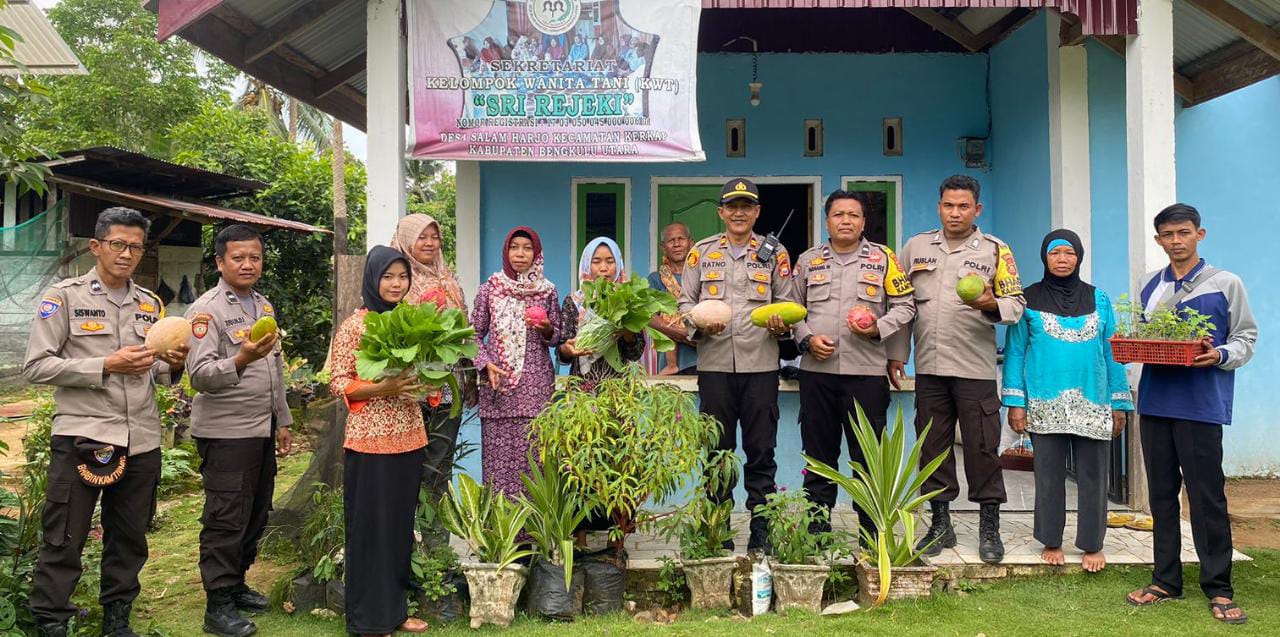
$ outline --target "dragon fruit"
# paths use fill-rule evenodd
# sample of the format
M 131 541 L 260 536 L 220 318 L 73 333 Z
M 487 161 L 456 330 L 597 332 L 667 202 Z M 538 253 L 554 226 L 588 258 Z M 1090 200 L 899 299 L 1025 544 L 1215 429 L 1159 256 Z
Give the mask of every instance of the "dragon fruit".
M 870 328 L 877 320 L 873 311 L 865 305 L 860 304 L 852 308 L 847 315 L 847 321 L 850 326 L 857 326 L 857 328 L 865 330 Z
M 526 308 L 525 312 L 525 316 L 527 320 L 536 325 L 540 325 L 546 322 L 548 318 L 547 313 L 543 307 L 539 306 L 531 306 Z

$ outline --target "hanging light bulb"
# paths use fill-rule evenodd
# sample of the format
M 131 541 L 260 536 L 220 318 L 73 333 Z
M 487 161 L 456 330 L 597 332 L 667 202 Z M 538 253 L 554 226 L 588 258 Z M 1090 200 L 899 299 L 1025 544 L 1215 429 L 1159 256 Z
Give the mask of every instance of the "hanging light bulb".
M 752 107 L 759 106 L 761 99 L 761 91 L 763 83 L 759 81 L 758 65 L 758 42 L 753 38 L 746 36 L 740 36 L 722 45 L 726 47 L 740 40 L 745 40 L 751 43 L 752 47 L 752 76 L 751 80 L 748 84 L 749 90 L 749 101 Z
M 750 104 L 754 107 L 759 105 L 761 101 L 761 93 L 762 83 L 757 81 L 749 82 L 750 96 Z

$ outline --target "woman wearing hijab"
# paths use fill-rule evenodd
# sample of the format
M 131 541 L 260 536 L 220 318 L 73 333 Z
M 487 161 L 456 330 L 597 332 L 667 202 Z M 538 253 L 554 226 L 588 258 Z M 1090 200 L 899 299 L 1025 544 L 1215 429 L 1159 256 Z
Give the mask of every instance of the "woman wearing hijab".
M 410 569 L 414 521 L 427 441 L 419 399 L 422 390 L 412 372 L 371 382 L 358 379 L 354 358 L 365 330 L 364 317 L 368 312 L 390 312 L 410 291 L 412 274 L 408 257 L 386 246 L 376 246 L 368 253 L 362 284 L 363 306 L 342 323 L 334 338 L 331 353 L 332 377 L 330 387 L 333 395 L 343 397 L 349 409 L 344 438 L 344 483 L 346 603 L 347 631 L 358 635 L 389 635 L 395 631 L 422 632 L 428 627 L 422 620 L 408 616 L 406 596 L 413 586 Z
M 620 248 L 613 240 L 606 237 L 599 237 L 589 242 L 582 252 L 579 263 L 579 289 L 564 299 L 561 315 L 561 341 L 557 349 L 559 361 L 570 366 L 570 374 L 585 378 L 590 386 L 616 373 L 608 363 L 595 352 L 580 350 L 575 346 L 579 328 L 588 316 L 588 311 L 584 306 L 584 293 L 581 287 L 582 283 L 598 279 L 606 279 L 618 282 L 625 280 L 624 263 Z M 626 362 L 637 361 L 643 356 L 644 340 L 634 333 L 625 333 L 619 337 L 619 348 L 622 360 Z
M 1078 518 L 1076 545 L 1083 552 L 1082 565 L 1087 572 L 1099 572 L 1107 563 L 1102 551 L 1106 530 L 1107 492 L 1110 443 L 1125 427 L 1125 412 L 1134 409 L 1124 367 L 1113 359 L 1109 343 L 1115 328 L 1114 312 L 1107 294 L 1080 280 L 1079 267 L 1085 253 L 1079 237 L 1070 230 L 1054 230 L 1043 239 L 1040 257 L 1045 266 L 1043 280 L 1026 288 L 1027 310 L 1019 322 L 1009 329 L 1006 336 L 1002 394 L 1011 427 L 1018 433 L 1030 432 L 1034 454 L 1035 498 L 1034 537 L 1043 544 L 1042 559 L 1053 566 L 1065 564 L 1062 544 L 1066 505 L 1065 498 L 1066 462 L 1069 453 L 1074 458 L 1078 485 Z
M 423 214 L 408 214 L 399 221 L 390 247 L 409 257 L 411 284 L 405 301 L 414 305 L 428 302 L 467 313 L 466 299 L 459 283 L 445 261 L 439 224 L 433 217 Z M 458 373 L 460 386 L 464 388 L 464 397 L 454 397 L 447 386 L 440 388 L 437 401 L 423 401 L 421 407 L 427 432 L 426 463 L 424 469 L 424 483 L 433 502 L 438 502 L 445 492 L 450 481 L 457 438 L 462 416 L 449 417 L 454 400 L 463 400 L 469 408 L 476 404 L 476 387 L 474 373 Z M 447 543 L 447 535 L 438 521 L 433 526 L 432 540 L 436 543 Z M 471 368 L 471 361 L 461 361 L 457 367 Z
M 477 293 L 472 318 L 479 347 L 475 366 L 481 371 L 479 406 L 482 430 L 482 461 L 484 481 L 493 488 L 513 498 L 524 491 L 520 475 L 528 470 L 529 423 L 551 399 L 555 373 L 549 353 L 550 347 L 559 342 L 560 320 L 556 288 L 544 276 L 542 247 L 538 234 L 528 227 L 517 227 L 508 234 L 503 245 L 503 268 L 481 285 Z

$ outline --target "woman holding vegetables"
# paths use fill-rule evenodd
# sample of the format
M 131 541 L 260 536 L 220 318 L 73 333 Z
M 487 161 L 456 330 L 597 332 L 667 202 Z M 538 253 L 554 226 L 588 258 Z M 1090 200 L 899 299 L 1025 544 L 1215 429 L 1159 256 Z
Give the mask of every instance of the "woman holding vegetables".
M 570 374 L 585 378 L 588 384 L 593 385 L 600 380 L 618 373 L 598 352 L 578 348 L 577 338 L 580 326 L 589 315 L 589 310 L 584 306 L 585 294 L 581 287 L 584 282 L 602 279 L 617 283 L 624 281 L 623 260 L 620 248 L 611 238 L 599 237 L 589 242 L 582 252 L 579 264 L 579 290 L 565 298 L 562 309 L 561 342 L 557 349 L 559 361 L 570 366 Z M 624 330 L 617 335 L 617 342 L 621 359 L 626 362 L 638 361 L 644 353 L 644 339 L 638 334 Z
M 540 237 L 529 227 L 517 227 L 509 233 L 504 242 L 502 271 L 494 273 L 478 290 L 472 317 L 479 349 L 475 365 L 481 371 L 480 412 L 482 431 L 482 461 L 484 482 L 496 490 L 514 498 L 524 490 L 520 476 L 528 469 L 529 423 L 552 398 L 555 372 L 548 349 L 560 339 L 560 317 L 556 288 L 543 275 L 543 256 Z
M 410 263 L 404 254 L 385 246 L 375 246 L 367 256 L 362 285 L 363 306 L 342 323 L 334 338 L 331 354 L 332 378 L 330 386 L 333 395 L 343 397 L 349 408 L 344 441 L 344 511 L 346 523 L 345 563 L 346 579 L 346 619 L 348 632 L 360 635 L 389 635 L 395 631 L 424 632 L 426 623 L 407 614 L 406 594 L 412 586 L 410 568 L 413 528 L 427 440 L 418 396 L 423 392 L 413 371 L 374 382 L 359 380 L 356 368 L 356 353 L 366 329 L 364 319 L 368 312 L 390 312 L 409 292 L 411 285 Z

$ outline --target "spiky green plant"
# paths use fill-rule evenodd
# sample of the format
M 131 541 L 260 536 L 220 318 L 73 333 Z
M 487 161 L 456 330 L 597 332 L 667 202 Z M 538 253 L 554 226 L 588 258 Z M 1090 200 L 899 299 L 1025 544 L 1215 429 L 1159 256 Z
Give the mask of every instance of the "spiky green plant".
M 441 523 L 452 533 L 464 539 L 477 559 L 483 563 L 495 564 L 499 570 L 516 560 L 534 554 L 531 550 L 518 548 L 516 539 L 530 514 L 530 509 L 521 502 L 514 501 L 479 484 L 467 474 L 461 474 L 455 483 L 450 484 L 449 493 L 442 498 L 440 505 Z
M 529 459 L 529 472 L 520 476 L 528 492 L 528 496 L 521 496 L 521 502 L 531 511 L 524 528 L 534 541 L 539 554 L 551 563 L 563 567 L 566 589 L 571 590 L 573 562 L 573 535 L 579 524 L 585 520 L 590 511 L 577 493 L 571 489 L 566 478 L 560 471 L 544 469 L 531 455 Z

